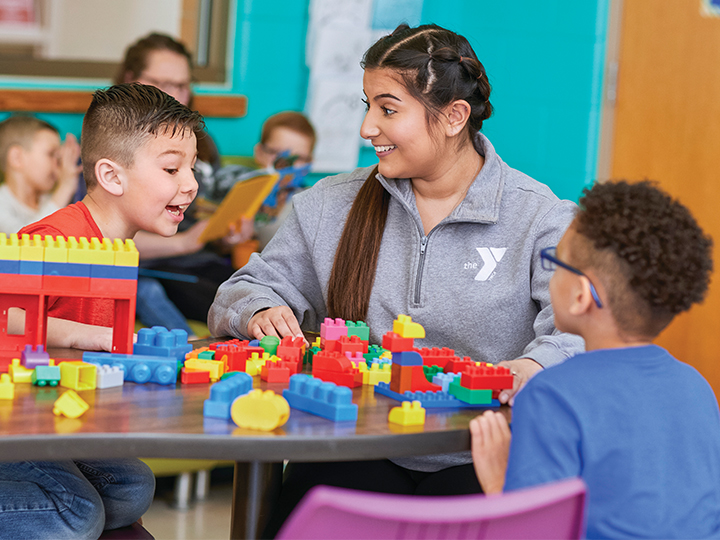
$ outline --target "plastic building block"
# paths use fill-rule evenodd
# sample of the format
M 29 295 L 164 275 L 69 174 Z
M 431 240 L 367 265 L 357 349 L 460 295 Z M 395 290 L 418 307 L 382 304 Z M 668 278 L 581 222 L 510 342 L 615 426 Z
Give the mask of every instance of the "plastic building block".
M 50 360 L 50 365 L 38 365 L 34 370 L 31 377 L 32 384 L 39 386 L 57 386 L 61 379 L 60 367 L 55 365 L 53 360 Z
M 295 374 L 296 364 L 293 362 L 288 362 L 282 361 L 278 356 L 272 356 L 269 361 L 266 361 L 262 368 L 260 373 L 261 379 L 270 383 L 285 383 L 289 381 L 291 374 Z
M 11 380 L 10 375 L 6 373 L 0 375 L 0 399 L 11 400 L 14 398 L 14 384 Z
M 444 372 L 449 373 L 459 373 L 463 371 L 468 367 L 471 367 L 475 365 L 471 360 L 470 357 L 465 357 L 461 360 L 457 357 L 450 360 L 445 364 L 444 368 Z
M 400 401 L 420 401 L 424 409 L 454 408 L 479 408 L 500 407 L 499 401 L 493 399 L 489 405 L 482 405 L 463 402 L 447 392 L 406 392 L 402 394 L 392 391 L 388 384 L 382 382 L 377 384 L 374 389 L 375 393 Z
M 74 419 L 80 417 L 89 409 L 89 405 L 73 390 L 66 390 L 55 402 L 53 408 L 53 413 L 57 416 L 63 415 L 65 417 Z
M 423 365 L 423 371 L 428 381 L 433 382 L 434 376 L 438 373 L 443 373 L 443 369 L 439 366 L 429 366 Z
M 276 336 L 264 336 L 260 341 L 260 345 L 264 350 L 266 352 L 271 356 L 276 354 L 277 348 L 280 343 L 280 339 Z
M 225 365 L 225 371 L 246 371 L 246 362 L 252 353 L 257 353 L 259 356 L 265 352 L 261 347 L 251 347 L 248 341 L 233 340 L 229 342 L 209 345 L 211 349 L 215 348 L 215 359 L 222 361 Z
M 33 381 L 31 380 L 33 371 L 20 364 L 20 358 L 12 359 L 11 363 L 8 368 L 8 372 L 11 378 L 14 383 L 30 383 Z
M 334 341 L 326 340 L 324 350 L 332 352 L 335 351 L 345 354 L 347 352 L 358 353 L 363 354 L 368 352 L 368 342 L 362 340 L 357 336 L 341 336 L 339 339 Z
M 380 358 L 380 356 L 387 351 L 380 346 L 376 344 L 371 344 L 373 345 L 369 345 L 367 353 L 363 355 L 368 362 L 374 359 Z
M 224 371 L 224 363 L 219 360 L 209 360 L 198 358 L 192 358 L 185 361 L 184 366 L 185 368 L 197 370 L 204 370 L 209 372 L 209 377 L 210 381 L 215 382 L 219 381 Z
M 365 362 L 358 363 L 358 368 L 362 376 L 363 385 L 371 385 L 373 386 L 380 382 L 384 382 L 389 383 L 391 379 L 391 365 L 387 364 L 373 363 L 369 368 Z
M 482 389 L 488 389 L 493 390 L 493 397 L 497 397 L 502 389 L 513 389 L 513 376 L 509 369 L 503 366 L 494 366 L 491 364 L 482 364 L 484 365 L 467 367 L 462 373 L 461 386 L 466 388 L 475 390 Z
M 398 334 L 393 332 L 388 332 L 383 336 L 382 347 L 392 352 L 398 352 L 413 351 L 413 338 L 404 338 Z
M 105 365 L 97 365 L 96 382 L 96 388 L 101 389 L 113 387 L 118 387 L 123 385 L 124 377 L 124 373 L 123 369 L 117 366 Z
M 294 363 L 294 369 L 293 373 L 299 373 L 302 369 L 303 362 L 305 351 L 305 344 L 302 337 L 293 338 L 289 336 L 283 338 L 278 346 L 275 354 L 284 361 Z
M 26 345 L 25 348 L 21 354 L 20 360 L 22 365 L 29 369 L 33 369 L 39 365 L 49 365 L 49 353 L 46 352 L 43 345 L 37 345 L 34 352 L 31 345 Z
M 454 381 L 456 377 L 460 377 L 460 374 L 448 373 L 443 373 L 441 372 L 434 375 L 432 382 L 437 385 L 441 387 L 443 392 L 448 392 L 450 383 Z
M 215 358 L 215 351 L 210 350 L 208 349 L 209 350 L 204 350 L 198 353 L 197 357 L 195 357 L 199 359 L 210 360 L 214 360 Z
M 175 358 L 164 357 L 160 356 L 132 355 L 98 352 L 83 352 L 83 360 L 90 363 L 115 366 L 122 368 L 124 372 L 124 381 L 134 382 L 140 384 L 150 382 L 167 385 L 175 384 L 177 380 L 177 362 Z
M 244 428 L 265 431 L 271 431 L 285 424 L 290 416 L 290 408 L 286 399 L 270 390 L 264 391 L 256 389 L 243 396 L 237 397 L 231 406 L 231 417 L 238 426 Z
M 411 366 L 403 366 L 396 364 L 391 364 L 391 380 L 389 386 L 393 391 L 402 394 L 407 391 L 412 391 L 412 371 Z
M 96 388 L 97 380 L 97 365 L 79 361 L 65 361 L 60 364 L 60 371 L 61 375 L 60 386 L 78 391 L 91 390 Z
M 359 372 L 357 368 L 353 367 L 351 361 L 345 355 L 335 352 L 320 351 L 314 356 L 312 372 L 314 377 L 333 383 L 351 388 L 362 385 L 362 376 L 356 377 Z
M 481 405 L 490 404 L 492 401 L 492 397 L 493 391 L 489 389 L 485 389 L 475 390 L 466 388 L 460 385 L 457 379 L 450 383 L 448 392 L 460 400 L 468 403 Z
M 187 341 L 187 334 L 184 330 L 176 329 L 169 331 L 165 328 L 160 326 L 156 326 L 151 328 L 144 328 L 139 330 L 137 334 L 137 341 L 133 348 L 134 355 L 144 355 L 166 357 L 173 357 L 184 362 L 186 353 L 190 352 L 193 348 Z
M 303 374 L 291 376 L 289 388 L 283 391 L 283 395 L 287 400 L 291 407 L 315 415 L 334 421 L 356 421 L 358 416 L 358 405 L 352 403 L 352 390 L 343 386 L 338 386 L 330 382 L 325 382 Z
M 361 321 L 354 322 L 352 321 L 346 321 L 345 323 L 348 328 L 348 337 L 357 336 L 363 341 L 369 341 L 369 328 L 365 322 Z
M 333 341 L 337 340 L 342 336 L 348 336 L 348 328 L 345 324 L 344 320 L 339 318 L 333 319 L 329 318 L 325 318 L 323 323 L 321 324 L 320 336 L 324 342 L 328 340 Z
M 316 347 L 320 349 L 322 348 L 322 339 L 319 337 L 317 337 L 313 342 L 311 345 L 311 347 Z
M 398 317 L 393 324 L 393 332 L 404 338 L 425 338 L 425 330 L 419 323 L 413 322 L 410 316 L 404 315 L 398 315 Z
M 424 425 L 425 422 L 426 412 L 419 401 L 404 401 L 401 406 L 392 408 L 389 414 L 388 421 L 392 423 L 399 424 L 404 426 L 419 425 Z
M 455 350 L 445 347 L 441 349 L 437 348 L 430 348 L 413 349 L 423 357 L 423 361 L 425 365 L 433 366 L 436 365 L 444 368 L 448 361 L 453 360 L 459 361 L 460 360 L 455 354 Z
M 317 346 L 313 346 L 306 351 L 304 359 L 304 363 L 306 363 L 312 366 L 314 357 L 316 354 L 322 350 L 321 348 Z
M 423 360 L 421 356 L 417 352 L 411 351 L 406 351 L 402 352 L 392 352 L 392 361 L 394 365 L 411 366 L 423 366 Z
M 238 372 L 233 376 L 216 383 L 211 386 L 209 399 L 205 400 L 203 410 L 204 416 L 229 420 L 231 416 L 230 408 L 234 400 L 240 396 L 246 394 L 252 390 L 253 384 L 253 379 L 248 373 Z
M 181 384 L 186 384 L 211 383 L 210 372 L 206 370 L 202 369 L 198 369 L 183 367 L 181 370 Z

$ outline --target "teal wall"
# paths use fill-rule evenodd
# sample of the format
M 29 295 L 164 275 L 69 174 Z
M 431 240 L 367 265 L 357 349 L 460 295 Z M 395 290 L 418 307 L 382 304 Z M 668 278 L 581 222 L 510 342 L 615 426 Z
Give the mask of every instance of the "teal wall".
M 597 163 L 602 76 L 606 43 L 609 0 L 514 0 L 423 0 L 422 23 L 433 22 L 467 36 L 486 68 L 493 88 L 491 99 L 496 111 L 483 128 L 506 163 L 550 185 L 560 197 L 576 199 L 584 186 L 594 180 Z M 197 93 L 244 94 L 248 99 L 248 116 L 238 119 L 207 118 L 207 126 L 224 155 L 249 155 L 259 136 L 261 124 L 266 117 L 281 110 L 303 110 L 307 90 L 308 70 L 305 64 L 305 40 L 308 18 L 307 0 L 237 0 L 232 17 L 235 38 L 231 82 L 225 87 L 198 87 Z M 63 114 L 38 114 L 64 131 L 80 134 L 81 115 Z M 0 87 L 48 87 L 47 82 L 11 81 L 0 77 Z M 376 160 L 371 148 L 361 150 L 360 165 L 372 164 Z M 54 86 L 66 88 L 89 88 L 93 86 L 68 82 Z

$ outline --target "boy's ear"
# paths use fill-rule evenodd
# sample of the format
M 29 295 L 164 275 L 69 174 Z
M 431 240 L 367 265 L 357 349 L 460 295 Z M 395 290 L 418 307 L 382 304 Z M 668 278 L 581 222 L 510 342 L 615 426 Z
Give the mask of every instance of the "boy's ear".
M 447 107 L 446 114 L 448 123 L 446 129 L 447 136 L 452 137 L 462 132 L 469 119 L 471 112 L 471 108 L 468 102 L 464 100 L 456 100 Z
M 116 196 L 120 196 L 124 193 L 125 183 L 125 171 L 123 167 L 117 163 L 107 158 L 102 158 L 95 163 L 95 175 L 98 185 L 111 194 Z
M 18 170 L 22 168 L 23 157 L 24 153 L 24 149 L 21 145 L 17 144 L 13 144 L 8 148 L 6 160 L 7 169 L 11 169 Z
M 581 316 L 587 314 L 595 303 L 590 287 L 590 282 L 588 278 L 580 275 L 576 286 L 573 291 L 573 300 L 569 309 L 570 313 L 575 316 Z

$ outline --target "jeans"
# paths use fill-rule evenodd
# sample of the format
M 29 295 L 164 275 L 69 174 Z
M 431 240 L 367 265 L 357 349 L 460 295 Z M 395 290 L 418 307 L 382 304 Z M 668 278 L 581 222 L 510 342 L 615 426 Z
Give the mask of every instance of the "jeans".
M 24 540 L 47 539 L 97 539 L 104 529 L 114 529 L 130 525 L 139 519 L 149 507 L 153 499 L 155 484 L 153 473 L 144 463 L 136 459 L 118 459 L 114 460 L 86 460 L 76 461 L 0 463 L 0 539 Z
M 172 301 L 168 298 L 164 288 L 157 279 L 146 277 L 139 277 L 137 283 L 136 315 L 144 325 L 149 327 L 162 326 L 169 330 L 176 329 L 182 329 L 190 335 L 195 334 L 188 325 L 184 316 Z

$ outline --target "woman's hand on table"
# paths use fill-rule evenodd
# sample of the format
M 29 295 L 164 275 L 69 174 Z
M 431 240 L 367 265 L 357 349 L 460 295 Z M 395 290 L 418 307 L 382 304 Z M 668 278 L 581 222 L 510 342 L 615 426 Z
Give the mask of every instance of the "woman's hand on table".
M 529 358 L 522 358 L 513 360 L 499 362 L 497 365 L 505 367 L 509 369 L 513 375 L 513 390 L 503 390 L 500 394 L 498 399 L 503 404 L 508 404 L 512 406 L 514 402 L 514 398 L 517 393 L 527 382 L 534 374 L 543 369 L 541 365 Z
M 247 331 L 247 335 L 258 340 L 266 336 L 275 336 L 281 338 L 288 336 L 294 337 L 303 336 L 300 326 L 292 310 L 286 306 L 277 306 L 256 313 L 249 321 Z

